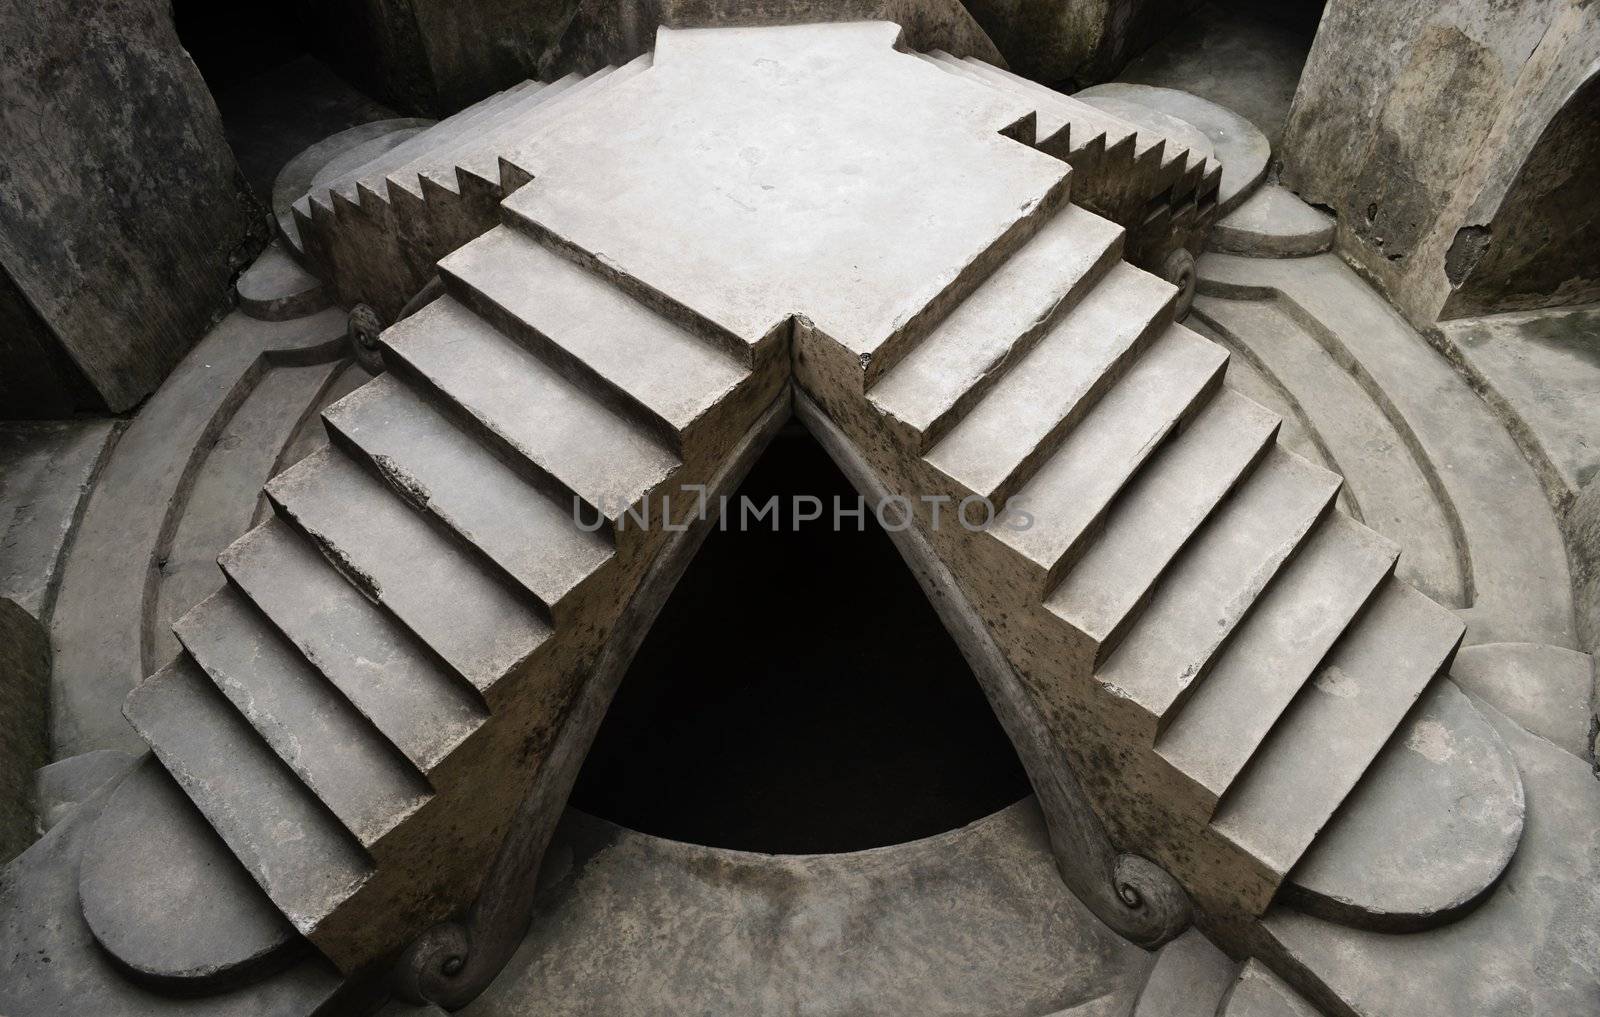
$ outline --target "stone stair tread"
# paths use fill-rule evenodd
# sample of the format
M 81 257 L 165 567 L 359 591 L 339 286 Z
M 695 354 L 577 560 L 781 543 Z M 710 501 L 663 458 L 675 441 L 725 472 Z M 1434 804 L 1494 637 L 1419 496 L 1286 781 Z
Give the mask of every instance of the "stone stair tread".
M 1121 495 L 1118 509 L 1110 514 L 1105 528 L 1044 602 L 1048 610 L 1096 642 L 1104 651 L 1147 597 L 1157 579 L 1215 507 L 1270 447 L 1280 422 L 1277 415 L 1224 387 L 1177 438 L 1156 455 Z
M 273 479 L 266 488 L 277 510 L 313 539 L 365 593 L 384 605 L 477 689 L 486 693 L 503 677 L 527 660 L 551 634 L 550 623 L 539 615 L 531 598 L 515 596 L 510 586 L 469 558 L 465 547 L 444 535 L 375 477 L 341 453 L 326 447 Z
M 677 469 L 679 462 L 653 435 L 629 423 L 518 343 L 507 337 L 447 295 L 387 330 L 382 337 L 389 353 L 569 493 L 614 520 Z
M 1227 360 L 1226 350 L 1181 325 L 1172 324 L 1098 402 L 1016 497 L 1021 505 L 1049 506 L 1049 512 L 1038 513 L 1028 528 L 993 527 L 992 534 L 1035 567 L 1042 579 L 1039 589 L 1041 597 L 1072 564 L 1118 494 L 1175 429 L 1217 387 Z
M 1140 138 L 1136 127 L 1083 101 L 973 57 L 966 57 L 963 62 L 985 77 L 1017 95 L 1049 107 L 1051 112 L 1071 125 L 1074 150 L 1092 138 L 1103 136 L 1105 149 L 1110 149 L 1133 138 L 1134 152 L 1141 154 L 1156 144 L 1165 143 L 1163 138 Z
M 1457 617 L 1394 577 L 1387 579 L 1356 626 L 1342 637 L 1315 678 L 1302 689 L 1246 769 L 1223 797 L 1212 826 L 1274 874 L 1287 874 L 1362 777 L 1434 676 L 1447 666 L 1465 631 Z
M 461 170 L 496 185 L 500 183 L 499 158 L 501 154 L 564 112 L 575 108 L 578 99 L 616 69 L 609 65 L 587 76 L 571 73 L 551 84 L 537 102 L 520 104 L 496 123 L 460 140 L 447 151 L 418 169 L 418 176 L 437 186 L 459 193 Z
M 1331 506 L 1342 482 L 1338 476 L 1276 445 L 1243 483 L 1219 507 L 1164 574 L 1150 600 L 1098 673 L 1099 680 L 1137 704 L 1163 728 L 1195 687 L 1205 683 L 1205 673 L 1224 644 Z
M 1220 798 L 1242 770 L 1285 709 L 1386 577 L 1392 574 L 1399 551 L 1391 541 L 1337 511 L 1329 515 L 1270 587 L 1156 745 L 1158 754 L 1208 793 L 1213 802 Z
M 395 751 L 340 694 L 288 643 L 236 589 L 226 587 L 188 612 L 174 627 L 184 647 L 249 724 L 365 847 L 370 846 L 429 799 L 430 789 L 415 768 Z
M 568 594 L 612 557 L 611 543 L 601 534 L 580 528 L 570 504 L 561 504 L 539 490 L 393 374 L 384 374 L 328 408 L 323 417 L 331 433 L 348 449 L 366 458 L 393 487 L 486 555 L 552 612 Z
M 135 688 L 125 702 L 124 713 L 191 800 L 274 903 L 302 934 L 310 934 L 320 921 L 357 890 L 374 871 L 360 845 L 256 735 L 193 661 L 182 656 Z
M 527 86 L 529 82 L 523 82 L 486 98 L 457 112 L 382 153 L 370 162 L 356 167 L 318 187 L 300 201 L 307 202 L 314 197 L 320 204 L 329 205 L 323 198 L 336 193 L 351 201 L 357 200 L 359 185 L 376 188 L 388 172 L 470 130 L 479 120 L 499 104 L 511 100 L 519 89 Z M 309 216 L 309 202 L 303 209 Z
M 549 354 L 646 415 L 658 433 L 677 441 L 746 377 L 747 371 L 723 351 L 636 300 L 603 277 L 550 250 L 521 230 L 500 226 L 442 260 L 438 267 L 462 299 L 540 352 Z
M 402 173 L 405 169 L 427 161 L 465 139 L 473 137 L 507 109 L 548 88 L 543 82 L 528 80 L 512 86 L 442 120 L 416 139 L 416 144 L 404 144 L 368 166 L 357 169 L 340 180 L 339 186 L 329 189 L 348 198 L 353 197 L 363 188 L 381 194 L 387 178 Z
M 218 560 L 227 575 L 376 728 L 424 774 L 430 772 L 487 719 L 487 711 L 471 687 L 430 654 L 425 645 L 339 575 L 310 542 L 281 520 L 272 517 L 228 548 Z
M 484 143 L 485 138 L 556 101 L 582 78 L 575 74 L 570 74 L 564 77 L 523 92 L 512 101 L 499 108 L 490 116 L 473 124 L 473 129 L 441 140 L 439 144 L 416 154 L 414 158 L 387 171 L 384 178 L 389 188 L 402 187 L 416 197 L 423 197 L 420 179 L 425 176 L 454 190 L 457 186 L 454 169 L 462 153 L 472 151 Z
M 653 51 L 648 51 L 625 64 L 592 74 L 577 85 L 560 102 L 540 111 L 538 115 L 526 118 L 512 129 L 497 133 L 492 144 L 481 146 L 467 156 L 460 164 L 464 170 L 484 179 L 498 182 L 503 179 L 500 169 L 502 158 L 513 162 L 561 123 L 588 107 L 602 94 L 650 68 L 653 60 Z
M 1119 263 L 1024 356 L 926 456 L 928 462 L 971 492 L 999 503 L 1027 480 L 1030 468 L 1049 456 L 1066 432 L 1139 353 L 1143 344 L 1169 322 L 1176 291 L 1169 283 L 1124 263 Z
M 1121 257 L 1123 228 L 1075 205 L 1067 205 L 961 303 L 919 344 L 872 386 L 869 399 L 883 412 L 904 423 L 920 436 L 919 455 L 942 436 L 949 423 L 975 400 L 1039 339 L 1063 307 L 1069 307 Z
M 964 78 L 991 89 L 1015 93 L 1015 90 L 1006 88 L 988 77 L 961 58 L 942 50 L 917 54 L 956 77 Z M 1069 127 L 1068 118 L 1051 103 L 1035 110 L 1035 128 L 1036 143 L 1051 139 Z M 1083 147 L 1074 136 L 1068 135 L 1074 149 Z M 1033 96 L 1023 96 L 1031 101 Z

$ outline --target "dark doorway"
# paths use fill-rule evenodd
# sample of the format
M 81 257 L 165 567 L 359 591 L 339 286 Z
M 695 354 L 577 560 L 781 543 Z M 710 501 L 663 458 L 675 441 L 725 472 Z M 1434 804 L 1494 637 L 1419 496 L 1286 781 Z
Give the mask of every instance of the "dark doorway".
M 778 496 L 780 531 L 766 521 L 712 531 L 638 653 L 607 715 L 579 777 L 572 801 L 578 808 L 642 832 L 706 845 L 773 853 L 816 853 L 858 850 L 924 837 L 972 822 L 1018 800 L 1030 791 L 1021 765 L 962 656 L 869 508 L 862 532 L 848 516 L 836 533 L 831 507 L 855 508 L 857 493 L 807 431 L 793 424 L 777 437 L 729 505 L 736 521 L 740 496 L 758 508 Z M 821 499 L 824 518 L 795 527 L 792 499 L 799 494 Z

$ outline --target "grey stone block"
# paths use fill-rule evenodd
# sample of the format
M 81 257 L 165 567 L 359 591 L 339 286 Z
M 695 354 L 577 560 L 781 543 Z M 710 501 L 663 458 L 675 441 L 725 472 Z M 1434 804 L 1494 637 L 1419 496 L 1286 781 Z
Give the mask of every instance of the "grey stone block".
M 272 321 L 303 317 L 330 305 L 329 295 L 321 282 L 292 259 L 279 243 L 273 243 L 242 273 L 236 284 L 241 309 L 252 317 Z
M 1240 206 L 1260 185 L 1265 176 L 1271 155 L 1271 147 L 1266 135 L 1248 120 L 1229 109 L 1203 98 L 1178 89 L 1113 81 L 1077 93 L 1078 97 L 1095 104 L 1107 103 L 1103 108 L 1142 127 L 1143 109 L 1190 125 L 1204 136 L 1214 157 L 1223 166 L 1217 196 L 1218 214 L 1225 216 Z M 1149 125 L 1155 133 L 1162 134 L 1164 121 L 1156 119 Z
M 229 280 L 266 241 L 258 209 L 239 173 L 211 96 L 175 32 L 168 3 L 154 0 L 85 8 L 71 3 L 11 3 L 0 15 L 8 45 L 0 85 L 8 100 L 0 119 L 0 143 L 12 154 L 0 179 L 0 271 L 36 313 L 31 336 L 37 348 L 57 350 L 75 366 L 80 384 L 56 382 L 76 407 L 127 410 L 154 389 L 229 302 Z M 11 390 L 3 385 L 13 411 L 37 413 L 46 389 Z M 6 370 L 21 378 L 27 350 L 11 348 L 8 336 Z
M 1332 217 L 1308 205 L 1287 189 L 1275 184 L 1269 184 L 1260 188 L 1234 210 L 1218 220 L 1209 237 L 1209 249 L 1257 257 L 1298 257 L 1320 253 L 1329 249 L 1334 241 L 1335 222 Z

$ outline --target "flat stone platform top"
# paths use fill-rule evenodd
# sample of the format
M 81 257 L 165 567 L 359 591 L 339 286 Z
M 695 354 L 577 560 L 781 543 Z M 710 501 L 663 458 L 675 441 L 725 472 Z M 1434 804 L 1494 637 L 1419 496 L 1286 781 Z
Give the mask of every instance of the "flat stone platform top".
M 1000 134 L 1032 112 L 1026 104 L 948 74 L 895 48 L 900 28 L 884 21 L 767 28 L 659 30 L 653 68 L 608 91 L 584 116 L 559 123 L 506 159 L 536 178 L 505 202 L 509 213 L 543 227 L 753 343 L 794 313 L 856 353 L 871 353 L 934 299 L 1013 226 L 1064 198 L 1068 166 Z

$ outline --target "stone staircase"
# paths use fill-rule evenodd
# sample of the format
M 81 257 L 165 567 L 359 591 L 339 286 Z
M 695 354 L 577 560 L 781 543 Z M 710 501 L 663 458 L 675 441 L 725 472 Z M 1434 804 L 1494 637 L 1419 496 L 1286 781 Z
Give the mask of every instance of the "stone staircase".
M 1023 156 L 982 217 L 926 270 L 865 241 L 860 213 L 817 224 L 778 201 L 778 214 L 731 202 L 672 208 L 706 229 L 691 237 L 638 222 L 662 204 L 653 185 L 695 178 L 701 151 L 661 148 L 609 167 L 638 204 L 596 215 L 583 203 L 596 139 L 662 109 L 612 106 L 549 169 L 528 155 L 567 106 L 646 66 L 640 62 L 588 79 L 519 87 L 443 123 L 309 197 L 300 230 L 346 292 L 397 306 L 436 271 L 445 293 L 382 334 L 386 373 L 325 412 L 331 443 L 267 485 L 274 516 L 221 556 L 230 586 L 178 622 L 184 655 L 133 691 L 125 711 L 200 814 L 299 931 L 347 972 L 379 960 L 472 899 L 584 676 L 672 526 L 699 508 L 694 494 L 794 378 L 915 510 L 929 540 L 995 635 L 1118 847 L 1154 859 L 1186 887 L 1209 926 L 1239 943 L 1286 885 L 1359 917 L 1384 883 L 1293 882 L 1338 822 L 1359 821 L 1419 700 L 1450 663 L 1462 623 L 1394 577 L 1395 548 L 1332 508 L 1340 479 L 1277 446 L 1277 417 L 1222 385 L 1227 353 L 1175 321 L 1176 288 L 1125 262 L 1133 232 L 1066 198 L 1115 210 L 1206 206 L 1217 174 L 1053 93 L 1035 98 L 1044 138 L 1075 173 L 987 132 L 980 139 Z M 968 108 L 971 91 L 895 52 L 885 73 L 940 81 L 951 109 Z M 903 212 L 904 175 L 861 202 L 881 215 Z M 1015 91 L 1011 78 L 933 56 L 943 69 Z M 833 230 L 794 260 L 773 236 Z M 542 183 L 494 206 L 528 174 L 511 166 L 539 166 Z M 855 288 L 835 283 L 866 254 L 876 259 Z M 977 146 L 966 157 L 991 173 L 995 151 Z
M 1341 808 L 1346 823 L 1358 823 L 1363 779 L 1380 772 L 1421 695 L 1448 666 L 1464 632 L 1460 620 L 1393 576 L 1398 548 L 1332 507 L 1341 479 L 1276 445 L 1277 416 L 1221 384 L 1227 352 L 1173 320 L 1174 287 L 1120 261 L 1124 231 L 1082 208 L 1066 205 L 893 366 L 876 378 L 841 386 L 849 364 L 826 336 L 801 337 L 797 370 L 802 386 L 843 426 L 893 488 L 912 499 L 929 537 L 1010 657 L 1121 846 L 1156 860 L 1180 880 L 1214 926 L 1238 932 L 1262 914 Z
M 697 511 L 697 499 L 677 486 L 705 481 L 785 384 L 786 334 L 736 351 L 715 329 L 686 327 L 692 313 L 666 317 L 526 233 L 502 226 L 443 260 L 449 292 L 383 334 L 388 372 L 331 407 L 323 416 L 333 444 L 279 475 L 266 488 L 275 515 L 231 546 L 219 559 L 230 585 L 178 621 L 183 654 L 132 692 L 124 711 L 193 804 L 294 927 L 348 971 L 390 952 L 471 898 L 575 690 L 671 524 Z
M 1156 271 L 1175 240 L 1182 247 L 1204 234 L 1216 217 L 1222 165 L 1208 153 L 1191 151 L 1162 136 L 1140 132 L 1137 126 L 1093 105 L 973 57 L 957 58 L 941 50 L 922 56 L 940 69 L 1035 105 L 1035 147 L 1070 164 L 1074 170 L 1074 201 L 1128 229 L 1127 257 L 1136 264 Z
M 571 74 L 553 82 L 526 81 L 480 101 L 311 190 L 294 203 L 292 213 L 299 237 L 284 234 L 322 278 L 334 281 L 341 304 L 367 303 L 387 321 L 392 319 L 432 276 L 438 260 L 488 230 L 498 221 L 498 203 L 528 179 L 502 157 L 520 152 L 605 90 L 649 68 L 651 56 L 647 54 L 618 68 L 609 66 L 586 76 Z

